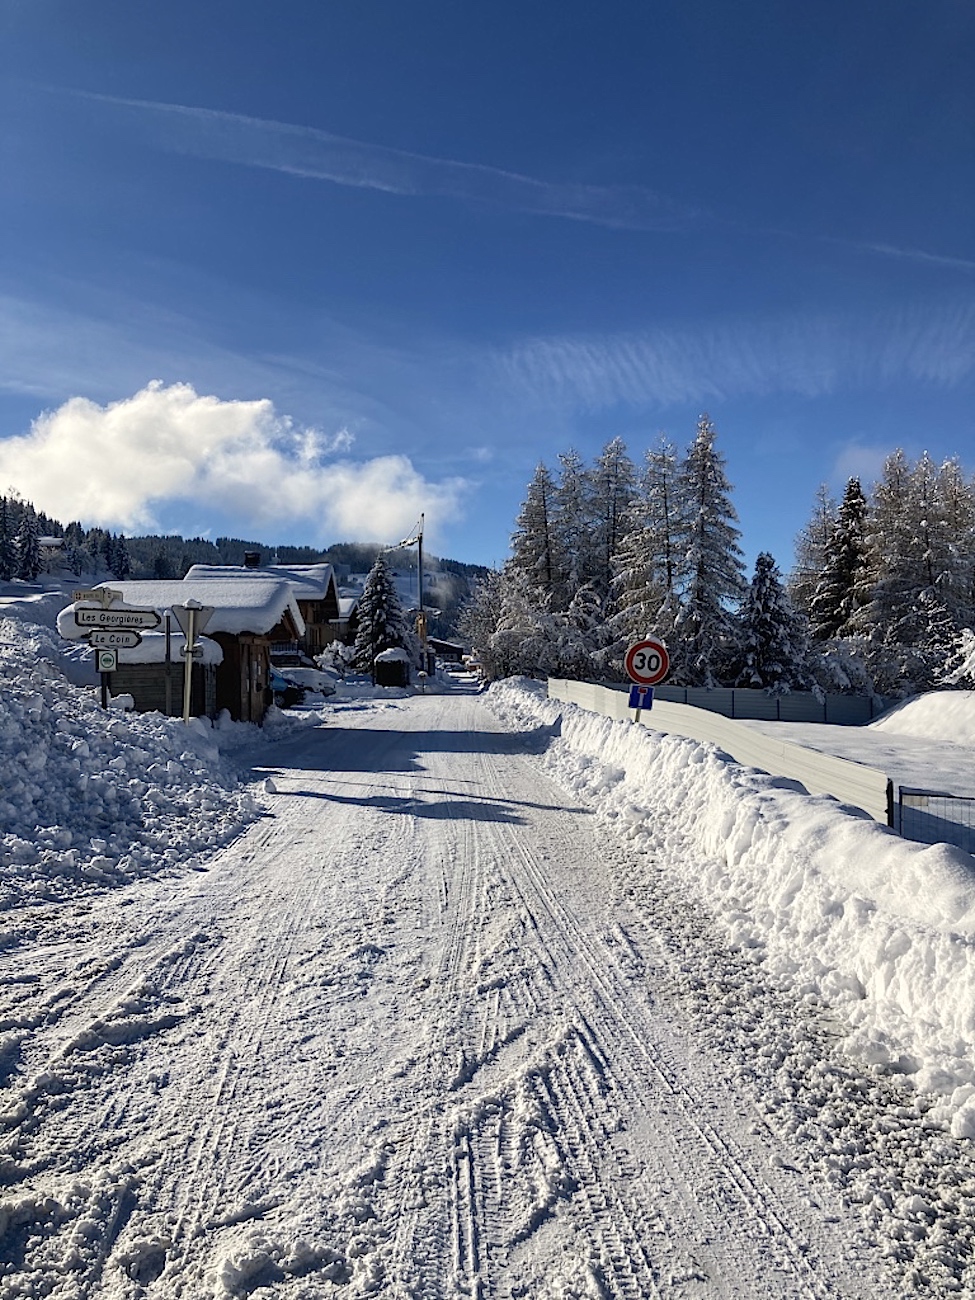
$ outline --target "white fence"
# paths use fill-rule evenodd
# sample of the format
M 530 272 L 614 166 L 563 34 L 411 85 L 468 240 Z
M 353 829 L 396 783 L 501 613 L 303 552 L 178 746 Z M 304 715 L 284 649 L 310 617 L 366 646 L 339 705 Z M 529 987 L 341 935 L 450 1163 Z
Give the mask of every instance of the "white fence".
M 688 705 L 655 699 L 651 710 L 641 713 L 640 723 L 653 729 L 715 744 L 739 763 L 800 782 L 811 793 L 832 795 L 842 802 L 859 807 L 882 824 L 893 825 L 893 786 L 886 773 L 762 734 L 719 714 Z M 634 713 L 628 708 L 628 692 L 588 683 L 549 678 L 548 693 L 551 698 L 573 703 L 616 720 L 633 719 Z

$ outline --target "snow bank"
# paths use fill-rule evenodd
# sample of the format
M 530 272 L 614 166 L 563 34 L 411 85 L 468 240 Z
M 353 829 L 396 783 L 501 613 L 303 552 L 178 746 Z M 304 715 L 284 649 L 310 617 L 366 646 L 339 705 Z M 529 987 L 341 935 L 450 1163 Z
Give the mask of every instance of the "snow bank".
M 50 629 L 2 613 L 31 614 L 31 609 L 5 607 L 0 613 L 0 664 L 4 688 L 0 696 L 0 908 L 65 898 L 84 888 L 112 886 L 179 865 L 226 842 L 261 812 L 253 795 L 241 784 L 231 761 L 220 753 L 253 741 L 257 728 L 231 724 L 213 728 L 201 720 L 188 725 L 156 713 L 134 714 L 101 710 L 96 692 L 71 684 L 64 670 L 77 667 L 69 648 Z
M 929 692 L 901 703 L 870 724 L 876 730 L 934 740 L 946 741 L 956 745 L 975 746 L 975 691 L 946 691 Z
M 599 816 L 652 856 L 658 868 L 673 873 L 713 914 L 734 947 L 750 951 L 793 988 L 823 997 L 848 1023 L 848 1047 L 884 1073 L 911 1078 L 919 1089 L 941 1094 L 946 1116 L 957 1110 L 956 1125 L 967 1123 L 961 1106 L 975 1090 L 975 858 L 951 847 L 916 845 L 825 796 L 808 796 L 793 783 L 737 765 L 713 746 L 608 719 L 572 705 L 548 700 L 537 683 L 496 683 L 488 694 L 489 703 L 511 726 L 528 730 L 562 717 L 560 734 L 549 743 L 543 760 L 561 785 L 596 802 Z M 975 1102 L 970 1125 L 975 1136 Z

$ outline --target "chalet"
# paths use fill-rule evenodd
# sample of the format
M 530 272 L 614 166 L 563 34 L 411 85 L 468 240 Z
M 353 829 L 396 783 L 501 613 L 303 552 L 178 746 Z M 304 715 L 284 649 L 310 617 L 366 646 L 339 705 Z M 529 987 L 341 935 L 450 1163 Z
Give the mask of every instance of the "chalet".
M 260 723 L 270 703 L 271 643 L 297 640 L 304 635 L 304 624 L 289 583 L 282 579 L 248 575 L 222 580 L 118 581 L 102 584 L 120 595 L 107 608 L 155 609 L 161 616 L 160 630 L 143 635 L 143 644 L 133 650 L 120 652 L 119 668 L 112 678 L 112 694 L 131 693 L 137 708 L 182 713 L 182 638 L 171 609 L 193 600 L 213 611 L 204 629 L 204 651 L 200 664 L 194 665 L 193 712 L 214 716 L 225 708 L 233 719 Z M 57 626 L 62 635 L 73 640 L 83 639 L 89 629 L 77 625 L 76 608 L 93 602 L 80 602 L 60 612 Z M 178 690 L 172 690 L 173 663 L 178 664 Z M 168 626 L 169 654 L 164 648 Z
M 348 645 L 352 645 L 355 641 L 359 626 L 359 596 L 340 593 L 339 600 L 339 625 L 340 633 L 337 639 Z
M 302 655 L 313 657 L 334 641 L 343 639 L 343 621 L 341 616 L 339 596 L 333 569 L 330 564 L 261 566 L 250 559 L 257 553 L 247 553 L 248 562 L 243 566 L 227 566 L 195 565 L 188 570 L 184 581 L 207 581 L 248 580 L 255 578 L 282 580 L 289 584 L 305 626 L 304 635 L 273 644 L 272 652 L 276 662 L 299 662 Z

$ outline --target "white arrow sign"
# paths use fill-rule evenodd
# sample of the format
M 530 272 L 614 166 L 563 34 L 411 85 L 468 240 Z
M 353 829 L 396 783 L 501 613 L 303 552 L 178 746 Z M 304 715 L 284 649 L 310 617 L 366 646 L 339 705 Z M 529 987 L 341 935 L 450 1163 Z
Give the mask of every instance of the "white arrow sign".
M 140 644 L 142 639 L 139 632 L 125 629 L 115 630 L 104 628 L 94 628 L 89 635 L 89 645 L 98 648 L 135 648 Z
M 90 628 L 154 628 L 160 624 L 161 618 L 157 610 L 145 609 L 99 609 L 82 607 L 75 609 L 75 621 L 78 626 Z

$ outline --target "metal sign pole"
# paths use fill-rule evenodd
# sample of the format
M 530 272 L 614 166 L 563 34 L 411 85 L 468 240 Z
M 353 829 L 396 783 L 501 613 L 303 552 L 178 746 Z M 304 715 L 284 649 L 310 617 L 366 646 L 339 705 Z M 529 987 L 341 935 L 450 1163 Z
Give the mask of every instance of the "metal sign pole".
M 171 648 L 171 613 L 167 612 L 165 618 L 165 712 L 167 717 L 172 716 L 172 671 Z
M 184 723 L 188 723 L 190 715 L 192 680 L 193 650 L 195 642 L 195 622 L 196 610 L 190 605 L 188 609 L 185 651 L 184 685 L 183 718 Z

